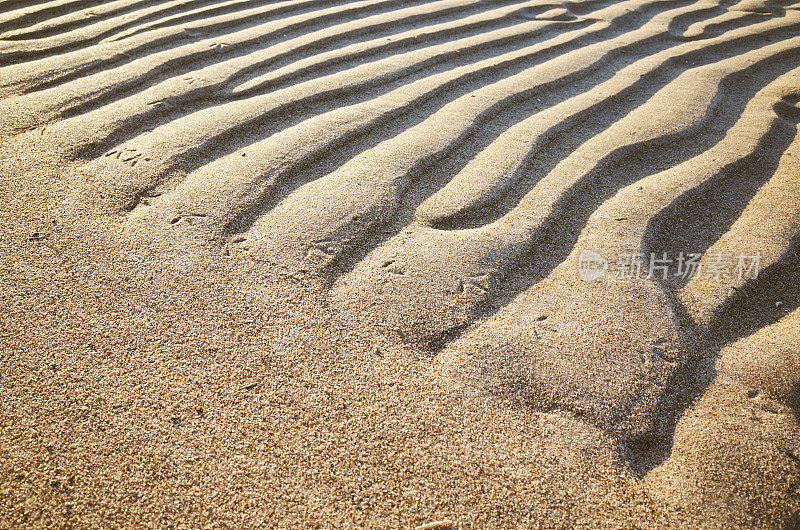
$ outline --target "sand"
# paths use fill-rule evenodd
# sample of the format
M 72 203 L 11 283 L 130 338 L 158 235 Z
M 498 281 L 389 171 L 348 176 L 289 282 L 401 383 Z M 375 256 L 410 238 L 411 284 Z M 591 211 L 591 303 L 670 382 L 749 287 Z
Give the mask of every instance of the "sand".
M 550 4 L 541 0 L 329 0 L 55 1 L 0 0 L 0 220 L 2 227 L 0 361 L 0 526 L 9 527 L 741 528 L 799 528 L 800 521 L 800 4 L 785 1 L 594 0 Z M 702 255 L 702 273 L 685 275 L 683 256 Z M 625 269 L 625 256 L 642 258 L 641 269 Z M 587 278 L 586 260 L 606 268 Z

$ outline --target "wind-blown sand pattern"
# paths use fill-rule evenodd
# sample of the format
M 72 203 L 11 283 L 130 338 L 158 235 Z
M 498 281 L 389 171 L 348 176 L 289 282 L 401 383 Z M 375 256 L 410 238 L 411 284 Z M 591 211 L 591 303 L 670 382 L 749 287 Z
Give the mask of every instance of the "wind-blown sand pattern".
M 260 462 L 262 503 L 248 514 L 238 478 L 220 476 L 193 493 L 207 511 L 172 509 L 160 492 L 139 483 L 130 491 L 148 500 L 136 508 L 90 509 L 104 482 L 90 483 L 74 511 L 32 483 L 1 488 L 5 523 L 166 524 L 180 515 L 198 523 L 410 526 L 445 518 L 462 527 L 609 525 L 800 528 L 800 4 L 789 1 L 594 0 L 561 2 L 506 0 L 226 0 L 158 1 L 0 0 L 0 148 L 8 226 L 30 231 L 52 215 L 66 243 L 43 266 L 36 245 L 47 245 L 51 227 L 29 236 L 26 251 L 8 251 L 7 285 L 29 285 L 34 276 L 90 306 L 82 287 L 60 281 L 65 266 L 78 277 L 104 262 L 105 290 L 129 284 L 132 313 L 120 317 L 132 338 L 148 311 L 196 322 L 190 337 L 243 326 L 239 319 L 255 310 L 269 329 L 244 341 L 231 373 L 263 356 L 261 344 L 280 344 L 274 367 L 253 369 L 290 387 L 299 383 L 291 362 L 323 366 L 320 386 L 339 385 L 340 361 L 381 380 L 396 371 L 402 389 L 363 394 L 361 376 L 344 376 L 345 394 L 384 413 L 362 411 L 354 432 L 363 432 L 373 418 L 436 424 L 450 440 L 440 447 L 444 459 L 485 470 L 491 458 L 519 462 L 500 482 L 540 486 L 467 502 L 467 492 L 497 485 L 487 478 L 444 487 L 439 472 L 365 471 L 385 495 L 356 484 L 344 498 L 321 485 L 319 468 L 373 469 L 329 452 L 307 460 L 302 486 L 279 480 L 281 465 Z M 57 346 L 37 327 L 20 332 L 33 317 L 14 312 L 3 323 L 7 401 L 2 418 L 6 473 L 34 464 L 17 426 L 41 415 L 14 410 L 34 351 L 68 351 L 69 339 Z M 644 267 L 641 277 L 581 280 L 576 266 L 587 249 L 612 259 L 623 252 L 675 257 L 681 253 L 760 256 L 759 275 L 688 276 Z M 170 326 L 150 332 L 149 342 L 174 345 L 157 359 L 166 366 L 188 343 Z M 45 296 L 13 288 L 5 297 L 51 319 Z M 450 500 L 436 504 L 408 484 L 427 479 L 447 489 Z M 232 405 L 213 420 L 218 432 L 244 421 Z M 291 409 L 274 403 L 258 412 L 296 425 Z M 297 437 L 310 425 L 329 433 L 332 419 L 324 414 L 298 426 Z M 284 426 L 272 425 L 255 438 L 273 446 Z M 551 491 L 581 491 L 570 502 L 548 504 Z M 102 384 L 141 397 L 148 391 L 121 381 Z M 371 455 L 391 454 L 392 434 L 384 434 Z M 393 508 L 355 504 L 386 497 L 398 499 Z M 405 402 L 408 412 L 387 412 L 390 402 Z M 404 431 L 414 447 L 427 435 Z M 162 441 L 139 450 L 156 455 Z M 209 300 L 201 311 L 188 299 Z M 221 294 L 222 285 L 235 286 L 236 294 Z

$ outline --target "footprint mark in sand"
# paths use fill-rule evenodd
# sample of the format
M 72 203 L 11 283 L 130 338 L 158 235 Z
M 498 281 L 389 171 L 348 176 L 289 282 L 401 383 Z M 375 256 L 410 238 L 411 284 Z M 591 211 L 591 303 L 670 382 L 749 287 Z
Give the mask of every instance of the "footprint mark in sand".
M 135 167 L 140 161 L 150 162 L 150 157 L 145 157 L 143 153 L 139 152 L 137 149 L 128 147 L 121 147 L 107 152 L 104 156 L 108 158 L 112 158 L 118 160 L 131 167 Z
M 190 226 L 194 225 L 197 221 L 201 220 L 207 217 L 207 214 L 191 213 L 184 213 L 186 214 L 181 214 L 175 217 L 170 221 L 171 225 L 176 226 L 181 224 L 185 224 Z

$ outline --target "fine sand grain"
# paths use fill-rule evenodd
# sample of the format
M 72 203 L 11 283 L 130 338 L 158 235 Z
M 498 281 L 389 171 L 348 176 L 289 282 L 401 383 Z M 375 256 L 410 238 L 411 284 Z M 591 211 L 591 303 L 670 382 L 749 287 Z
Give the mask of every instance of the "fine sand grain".
M 633 528 L 800 528 L 800 4 L 781 0 L 587 0 L 556 2 L 541 0 L 112 0 L 0 0 L 0 283 L 0 527 Z M 700 273 L 684 274 L 688 254 L 702 255 Z

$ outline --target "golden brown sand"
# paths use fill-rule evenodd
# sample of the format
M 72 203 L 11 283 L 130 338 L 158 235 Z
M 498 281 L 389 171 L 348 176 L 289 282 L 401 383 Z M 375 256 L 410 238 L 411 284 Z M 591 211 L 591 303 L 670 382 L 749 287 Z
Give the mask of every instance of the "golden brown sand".
M 0 179 L 2 236 L 0 375 L 0 527 L 120 527 L 679 528 L 800 528 L 800 5 L 789 1 L 591 0 L 550 3 L 540 0 L 209 0 L 171 1 L 0 0 Z M 691 278 L 654 267 L 646 258 L 684 253 L 760 257 L 758 276 L 698 274 Z M 644 254 L 642 277 L 583 280 L 577 267 L 588 249 L 613 261 L 624 251 Z

